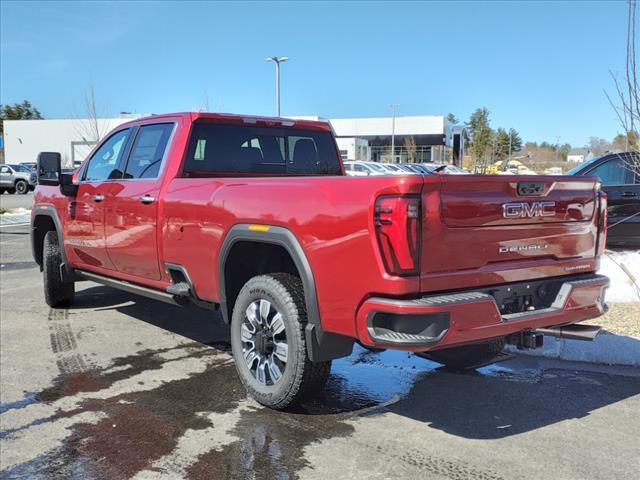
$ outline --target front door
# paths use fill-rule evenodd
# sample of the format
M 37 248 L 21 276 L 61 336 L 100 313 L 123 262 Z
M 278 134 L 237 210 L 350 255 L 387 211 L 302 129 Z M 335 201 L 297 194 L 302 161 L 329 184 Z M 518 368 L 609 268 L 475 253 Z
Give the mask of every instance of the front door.
M 81 267 L 83 266 L 115 269 L 108 256 L 105 244 L 105 207 L 115 185 L 113 180 L 121 177 L 121 170 L 120 163 L 128 146 L 131 129 L 124 129 L 115 133 L 105 140 L 91 158 L 81 173 L 77 195 L 69 201 L 68 221 L 66 222 L 65 243 L 69 248 L 71 261 Z
M 12 171 L 9 166 L 3 165 L 1 166 L 0 167 L 0 186 L 3 187 L 11 187 L 13 186 L 13 182 Z
M 107 206 L 105 224 L 106 245 L 109 258 L 119 272 L 147 279 L 157 280 L 161 278 L 161 272 L 158 257 L 157 225 L 158 199 L 160 192 L 162 167 L 168 143 L 174 127 L 174 123 L 160 123 L 141 126 L 137 131 L 124 171 L 123 179 L 116 182 L 106 202 Z

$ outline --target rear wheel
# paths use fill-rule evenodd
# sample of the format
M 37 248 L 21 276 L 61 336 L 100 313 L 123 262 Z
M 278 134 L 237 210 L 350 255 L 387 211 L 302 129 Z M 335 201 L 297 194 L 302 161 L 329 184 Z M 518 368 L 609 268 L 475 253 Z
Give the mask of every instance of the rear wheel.
M 61 272 L 62 258 L 57 232 L 52 230 L 45 234 L 43 249 L 43 275 L 45 299 L 46 303 L 51 307 L 55 308 L 64 307 L 71 305 L 73 301 L 75 293 L 75 285 L 73 281 L 63 280 Z
M 233 312 L 231 328 L 231 342 L 236 368 L 242 382 L 253 397 L 260 403 L 273 409 L 285 409 L 321 390 L 330 375 L 331 362 L 311 362 L 308 357 L 304 331 L 307 318 L 302 284 L 299 278 L 286 273 L 277 273 L 253 277 L 245 284 L 237 297 Z
M 418 354 L 421 356 L 435 361 L 453 369 L 467 369 L 482 366 L 492 362 L 502 351 L 505 345 L 505 340 L 501 338 L 489 342 L 473 344 L 460 347 L 439 350 Z
M 20 194 L 27 194 L 29 191 L 29 186 L 27 182 L 23 180 L 17 180 L 15 184 L 15 191 Z

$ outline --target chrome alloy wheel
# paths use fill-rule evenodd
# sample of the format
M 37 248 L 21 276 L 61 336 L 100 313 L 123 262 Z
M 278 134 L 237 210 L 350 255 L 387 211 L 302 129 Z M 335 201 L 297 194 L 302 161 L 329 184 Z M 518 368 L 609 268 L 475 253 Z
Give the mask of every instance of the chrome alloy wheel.
M 254 300 L 247 308 L 241 328 L 241 339 L 244 359 L 249 370 L 258 381 L 265 385 L 274 385 L 282 378 L 288 358 L 288 348 L 284 321 L 279 311 L 268 301 L 264 299 Z

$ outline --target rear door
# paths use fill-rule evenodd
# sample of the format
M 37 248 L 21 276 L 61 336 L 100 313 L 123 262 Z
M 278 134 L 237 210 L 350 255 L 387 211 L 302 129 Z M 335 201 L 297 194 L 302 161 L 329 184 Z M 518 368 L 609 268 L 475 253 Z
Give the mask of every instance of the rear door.
M 433 194 L 439 185 L 424 183 L 423 204 L 427 206 L 427 215 L 423 225 L 422 273 L 468 271 L 487 268 L 500 268 L 499 264 L 509 263 L 509 268 L 516 268 L 515 264 L 537 259 L 562 260 L 595 256 L 596 230 L 593 219 L 596 210 L 596 179 L 588 177 L 537 176 L 512 176 L 440 175 L 439 205 L 434 205 Z
M 119 272 L 147 279 L 160 279 L 161 275 L 158 253 L 157 230 L 158 201 L 162 180 L 162 171 L 168 145 L 175 126 L 174 122 L 143 125 L 137 129 L 131 150 L 125 166 L 122 179 L 115 183 L 106 201 L 107 208 L 105 224 L 106 247 L 110 259 Z
M 608 195 L 608 230 L 607 235 L 608 243 L 614 244 L 631 243 L 639 244 L 640 242 L 637 238 L 632 243 L 633 237 L 640 237 L 640 215 L 637 215 L 640 210 L 640 184 L 634 182 L 634 172 L 632 166 L 633 156 L 621 154 L 613 156 L 608 160 L 599 164 L 587 172 L 587 174 L 599 177 L 603 185 L 603 189 Z

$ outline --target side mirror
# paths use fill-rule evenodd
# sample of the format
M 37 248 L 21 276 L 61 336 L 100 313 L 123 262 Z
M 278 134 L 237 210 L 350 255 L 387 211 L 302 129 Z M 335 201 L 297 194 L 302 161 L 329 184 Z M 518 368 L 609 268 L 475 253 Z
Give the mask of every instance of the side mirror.
M 79 185 L 73 183 L 73 173 L 61 173 L 60 178 L 60 190 L 63 195 L 71 197 L 76 197 Z
M 40 152 L 37 158 L 37 174 L 38 184 L 45 185 L 56 186 L 60 184 L 61 170 L 61 155 L 57 152 Z

